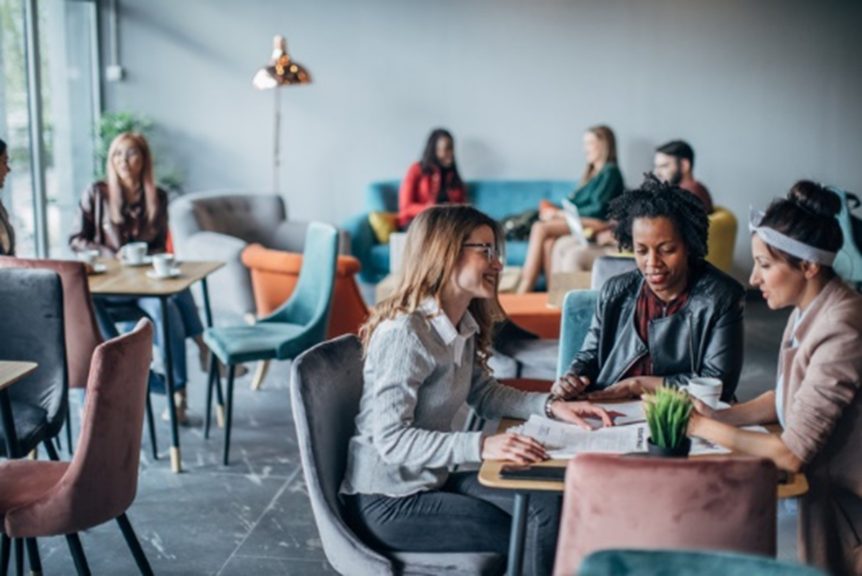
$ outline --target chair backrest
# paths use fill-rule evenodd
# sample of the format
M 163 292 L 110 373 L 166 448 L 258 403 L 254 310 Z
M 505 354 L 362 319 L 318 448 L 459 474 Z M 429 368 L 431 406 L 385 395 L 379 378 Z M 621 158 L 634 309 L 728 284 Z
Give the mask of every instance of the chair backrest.
M 627 272 L 636 268 L 636 264 L 634 258 L 629 256 L 601 256 L 594 261 L 591 273 L 591 284 L 590 289 L 600 291 L 605 282 L 612 277 Z
M 63 302 L 63 292 L 60 278 L 55 272 L 47 270 L 10 268 L 0 270 L 0 359 L 8 360 L 30 361 L 38 363 L 38 370 L 10 387 L 9 394 L 12 400 L 38 406 L 46 411 L 48 426 L 48 436 L 55 436 L 62 427 L 65 417 L 67 397 L 67 373 Z
M 280 224 L 286 220 L 286 208 L 281 196 L 268 193 L 244 193 L 237 191 L 215 191 L 185 194 L 169 204 L 169 219 L 176 247 L 181 254 L 185 241 L 193 234 L 200 231 L 216 232 L 241 239 L 248 243 L 257 242 L 269 246 L 271 235 Z
M 736 216 L 726 208 L 716 206 L 709 216 L 708 245 L 706 260 L 725 273 L 731 273 L 738 226 Z
M 337 261 L 338 239 L 338 232 L 333 226 L 318 222 L 311 222 L 308 227 L 302 265 L 296 287 L 289 300 L 271 315 L 261 321 L 266 322 L 288 322 L 306 326 L 305 336 L 312 345 L 324 340 L 331 308 L 330 304 L 334 287 Z
M 610 574 L 617 576 L 663 576 L 672 574 L 676 576 L 826 576 L 825 573 L 813 567 L 757 556 L 724 552 L 708 552 L 684 550 L 634 550 L 625 549 L 597 551 L 586 557 L 580 567 L 578 576 L 606 576 Z
M 91 361 L 94 350 L 102 341 L 94 311 L 85 264 L 74 261 L 29 259 L 9 257 L 0 257 L 0 268 L 14 268 L 45 269 L 52 270 L 60 276 L 63 292 L 64 320 L 67 360 L 68 380 L 70 388 L 82 388 L 86 386 Z
M 770 460 L 751 458 L 697 458 L 691 459 L 632 457 L 604 454 L 582 454 L 572 459 L 567 466 L 563 511 L 554 574 L 575 574 L 585 556 L 597 550 L 616 548 L 657 549 L 693 549 L 724 550 L 774 556 L 776 548 L 777 471 Z
M 560 340 L 558 356 L 557 375 L 560 376 L 566 372 L 576 353 L 580 350 L 596 311 L 598 292 L 594 290 L 574 290 L 567 293 L 564 299 L 561 323 Z
M 834 263 L 834 268 L 837 274 L 846 281 L 858 284 L 862 283 L 862 247 L 857 242 L 857 238 L 854 234 L 854 219 L 849 202 L 848 192 L 834 187 L 830 189 L 840 196 L 842 201 L 842 209 L 838 216 L 844 240 L 842 247 L 838 254 Z M 862 226 L 862 221 L 856 220 L 856 226 Z
M 117 517 L 131 505 L 136 495 L 142 430 L 149 367 L 152 357 L 153 326 L 148 319 L 142 319 L 133 331 L 108 341 L 97 347 L 93 357 L 78 447 L 64 476 L 51 490 L 31 506 L 13 511 L 6 516 L 7 526 L 15 533 L 39 533 L 45 535 L 82 531 Z M 38 531 L 28 528 L 35 525 L 42 527 Z
M 358 413 L 363 385 L 363 364 L 361 343 L 355 335 L 347 335 L 318 345 L 301 354 L 292 364 L 290 387 L 292 408 L 302 466 L 310 501 L 324 550 L 329 561 L 340 574 L 385 574 L 393 572 L 389 561 L 366 546 L 351 530 L 344 521 L 340 510 L 338 493 L 345 471 L 349 441 L 355 430 L 355 418 Z

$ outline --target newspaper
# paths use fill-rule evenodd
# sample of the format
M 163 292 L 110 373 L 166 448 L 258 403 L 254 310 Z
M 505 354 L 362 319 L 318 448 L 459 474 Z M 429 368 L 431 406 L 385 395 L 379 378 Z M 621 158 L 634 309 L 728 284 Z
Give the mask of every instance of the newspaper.
M 646 441 L 649 437 L 649 429 L 642 416 L 640 422 L 604 428 L 598 428 L 588 431 L 572 424 L 549 419 L 543 416 L 533 415 L 521 425 L 509 429 L 509 432 L 530 436 L 544 445 L 550 457 L 554 459 L 568 459 L 579 453 L 647 453 Z M 699 438 L 692 438 L 691 455 L 729 454 L 730 450 Z M 744 429 L 766 433 L 766 429 L 759 426 L 751 426 Z M 635 403 L 612 404 L 608 407 L 619 412 L 622 405 Z M 635 414 L 627 417 L 634 418 Z

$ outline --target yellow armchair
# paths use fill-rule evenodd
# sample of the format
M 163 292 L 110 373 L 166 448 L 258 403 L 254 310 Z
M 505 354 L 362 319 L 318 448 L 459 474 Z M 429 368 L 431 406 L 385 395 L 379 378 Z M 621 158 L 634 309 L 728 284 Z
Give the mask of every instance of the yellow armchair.
M 709 226 L 708 249 L 706 260 L 726 273 L 730 273 L 732 267 L 738 224 L 735 215 L 726 208 L 716 206 L 709 216 Z

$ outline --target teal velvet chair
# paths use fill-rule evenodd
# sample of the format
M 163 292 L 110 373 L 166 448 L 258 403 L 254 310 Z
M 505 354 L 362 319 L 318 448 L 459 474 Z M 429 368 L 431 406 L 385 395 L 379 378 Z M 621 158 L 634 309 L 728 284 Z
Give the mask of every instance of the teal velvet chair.
M 574 356 L 580 349 L 587 334 L 594 315 L 599 292 L 595 290 L 575 290 L 567 293 L 563 302 L 557 371 L 558 376 L 563 375 L 567 370 Z
M 588 556 L 582 563 L 578 572 L 579 576 L 662 576 L 672 574 L 676 576 L 826 576 L 824 572 L 812 567 L 758 556 L 725 552 L 680 551 L 668 550 L 640 550 L 623 549 L 598 551 Z
M 252 325 L 208 329 L 204 334 L 204 340 L 212 352 L 208 383 L 205 437 L 209 434 L 213 387 L 221 387 L 217 359 L 228 367 L 223 463 L 228 466 L 232 418 L 235 369 L 237 364 L 253 361 L 293 359 L 306 350 L 324 340 L 328 323 L 336 270 L 338 243 L 338 234 L 335 228 L 326 224 L 314 222 L 309 225 L 306 236 L 303 262 L 296 287 L 290 298 L 276 311 Z
M 851 198 L 846 191 L 834 187 L 830 189 L 840 196 L 842 201 L 842 208 L 838 218 L 844 238 L 844 243 L 836 258 L 834 265 L 835 272 L 843 279 L 849 283 L 854 284 L 858 289 L 862 289 L 862 246 L 857 246 L 853 233 L 853 220 L 850 207 Z M 858 206 L 858 198 L 853 196 L 854 203 Z

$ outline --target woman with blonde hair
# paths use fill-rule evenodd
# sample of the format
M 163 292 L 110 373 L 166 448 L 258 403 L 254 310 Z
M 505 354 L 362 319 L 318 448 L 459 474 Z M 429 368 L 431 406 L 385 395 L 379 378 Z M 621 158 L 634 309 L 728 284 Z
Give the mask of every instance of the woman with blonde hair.
M 15 252 L 15 238 L 14 229 L 11 224 L 9 216 L 1 201 L 0 203 L 0 255 L 7 256 L 14 256 Z M 0 139 L 0 190 L 4 186 L 6 177 L 11 170 L 8 163 L 8 151 L 6 142 Z
M 485 418 L 518 417 L 543 414 L 589 428 L 582 418 L 594 417 L 611 426 L 611 419 L 604 410 L 585 402 L 564 402 L 548 394 L 522 392 L 499 384 L 487 370 L 493 323 L 501 317 L 497 296 L 503 237 L 494 220 L 468 206 L 437 206 L 421 212 L 409 227 L 400 285 L 393 295 L 377 305 L 360 332 L 365 348 L 364 386 L 341 492 L 350 524 L 365 540 L 384 550 L 401 551 L 506 553 L 512 509 L 512 495 L 480 486 L 475 472 L 450 472 L 455 465 L 480 463 L 483 459 L 505 459 L 523 465 L 547 459 L 544 447 L 532 438 L 512 433 L 492 434 L 452 431 L 452 420 L 466 402 Z M 546 494 L 532 496 L 528 516 L 527 558 L 531 574 L 549 574 L 552 567 L 558 529 L 560 497 Z
M 147 142 L 142 134 L 126 132 L 117 136 L 110 144 L 106 166 L 106 180 L 93 183 L 84 193 L 80 205 L 80 229 L 69 239 L 72 251 L 97 250 L 103 256 L 120 258 L 122 246 L 131 242 L 146 242 L 149 254 L 166 252 L 168 230 L 167 193 L 155 184 L 152 156 Z M 186 393 L 187 374 L 185 340 L 191 337 L 199 349 L 202 370 L 206 370 L 207 348 L 202 339 L 203 328 L 190 290 L 185 290 L 168 299 L 168 308 L 170 332 L 168 336 L 171 347 L 178 422 L 188 425 Z M 108 338 L 117 334 L 108 312 L 112 306 L 135 305 L 144 311 L 156 325 L 155 335 L 157 344 L 163 346 L 162 315 L 158 298 L 118 298 L 96 300 L 96 310 L 102 330 Z
M 616 139 L 613 131 L 604 124 L 589 128 L 584 134 L 583 143 L 587 163 L 579 185 L 567 198 L 577 208 L 582 227 L 591 229 L 595 235 L 608 229 L 611 225 L 605 220 L 610 202 L 624 190 L 623 177 L 617 165 Z M 549 207 L 540 209 L 539 221 L 532 225 L 524 266 L 516 292 L 525 293 L 532 290 L 540 274 L 544 271 L 547 280 L 551 273 L 552 250 L 558 238 L 569 236 L 571 231 L 562 209 Z

